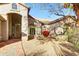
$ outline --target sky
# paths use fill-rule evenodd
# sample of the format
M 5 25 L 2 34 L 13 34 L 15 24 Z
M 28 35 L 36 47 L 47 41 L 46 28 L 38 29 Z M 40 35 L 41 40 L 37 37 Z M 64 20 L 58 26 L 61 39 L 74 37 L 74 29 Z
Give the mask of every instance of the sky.
M 58 16 L 53 13 L 51 15 L 49 11 L 48 13 L 48 9 L 52 8 L 53 7 L 54 10 L 55 8 L 55 12 L 57 10 L 59 5 L 61 6 L 59 7 L 63 9 L 62 10 L 64 13 L 64 15 L 70 15 L 75 16 L 75 11 L 74 13 L 73 9 L 68 8 L 64 9 L 66 8 L 62 8 L 62 4 L 56 3 L 50 3 L 51 6 L 52 4 L 52 7 L 50 6 L 47 4 L 45 6 L 42 4 L 46 4 L 44 3 L 27 3 L 26 5 L 30 7 L 31 8 L 29 14 L 34 17 L 36 18 L 45 19 L 49 19 L 51 22 L 51 20 L 55 20 L 62 17 L 63 16 Z M 43 6 L 42 7 L 42 5 L 43 5 Z

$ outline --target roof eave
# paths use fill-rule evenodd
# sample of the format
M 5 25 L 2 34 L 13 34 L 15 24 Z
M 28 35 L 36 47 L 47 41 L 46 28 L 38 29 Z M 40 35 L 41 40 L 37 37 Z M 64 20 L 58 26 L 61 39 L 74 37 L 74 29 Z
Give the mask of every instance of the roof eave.
M 31 8 L 22 3 L 17 3 L 19 4 L 26 8 L 30 9 Z

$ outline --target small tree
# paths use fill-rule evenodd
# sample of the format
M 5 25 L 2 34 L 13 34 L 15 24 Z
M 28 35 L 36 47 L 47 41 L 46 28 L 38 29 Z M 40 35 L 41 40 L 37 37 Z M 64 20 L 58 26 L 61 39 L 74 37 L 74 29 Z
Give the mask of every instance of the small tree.
M 50 3 L 43 3 L 45 4 L 40 4 L 40 9 L 43 10 L 47 10 L 50 14 L 51 16 L 53 14 L 59 16 L 65 16 L 63 9 L 64 9 L 64 5 L 61 3 L 62 4 L 58 3 L 52 3 L 54 4 Z

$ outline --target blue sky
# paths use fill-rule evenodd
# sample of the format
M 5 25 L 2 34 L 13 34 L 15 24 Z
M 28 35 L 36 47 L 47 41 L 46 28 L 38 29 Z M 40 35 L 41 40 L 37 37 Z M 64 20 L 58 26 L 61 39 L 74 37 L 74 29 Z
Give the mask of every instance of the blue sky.
M 58 16 L 54 14 L 49 15 L 51 14 L 48 12 L 49 11 L 45 9 L 48 8 L 52 8 L 52 7 L 51 7 L 47 5 L 46 4 L 45 8 L 41 6 L 42 4 L 43 3 L 38 4 L 40 3 L 27 3 L 29 4 L 25 4 L 28 5 L 30 8 L 31 6 L 30 13 L 29 14 L 34 17 L 39 18 L 49 19 L 50 21 L 50 19 L 53 20 L 57 19 L 63 16 Z M 63 7 L 62 11 L 63 10 L 65 15 L 70 15 L 75 16 L 75 12 L 71 9 L 67 8 L 69 9 L 64 9 Z M 54 8 L 57 8 L 59 4 L 57 3 L 53 3 L 51 4 L 53 7 Z M 62 7 L 62 5 L 59 6 Z M 42 8 L 41 9 L 41 7 L 42 7 Z M 43 9 L 44 9 L 44 10 L 43 11 Z

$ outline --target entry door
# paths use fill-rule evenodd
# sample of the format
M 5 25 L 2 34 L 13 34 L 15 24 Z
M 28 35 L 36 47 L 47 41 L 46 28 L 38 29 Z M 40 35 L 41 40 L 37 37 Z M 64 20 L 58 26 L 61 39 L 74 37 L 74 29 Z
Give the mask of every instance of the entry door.
M 10 39 L 12 39 L 19 38 L 17 39 L 21 38 L 21 20 L 22 16 L 18 14 L 14 13 L 10 13 L 9 15 L 8 13 L 9 19 L 9 28 L 10 32 L 9 30 Z
M 12 18 L 13 23 L 12 21 L 13 24 L 11 25 L 15 27 L 12 28 L 15 28 L 11 30 L 14 32 L 14 38 L 21 38 L 21 16 L 19 15 L 15 15 L 13 14 L 12 16 L 13 20 Z
M 21 38 L 21 24 L 15 24 L 15 30 L 14 28 L 15 33 L 14 34 L 15 38 Z

